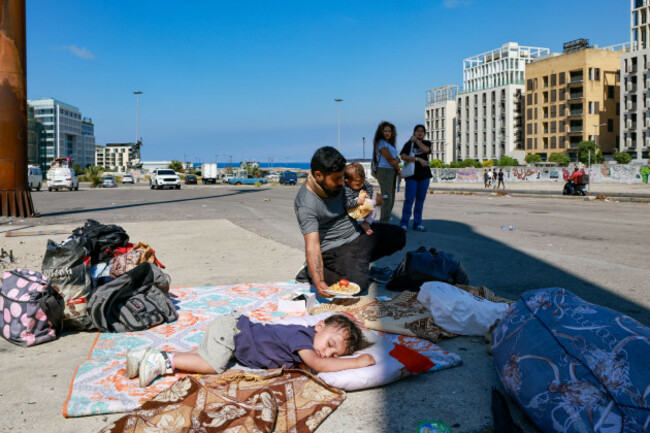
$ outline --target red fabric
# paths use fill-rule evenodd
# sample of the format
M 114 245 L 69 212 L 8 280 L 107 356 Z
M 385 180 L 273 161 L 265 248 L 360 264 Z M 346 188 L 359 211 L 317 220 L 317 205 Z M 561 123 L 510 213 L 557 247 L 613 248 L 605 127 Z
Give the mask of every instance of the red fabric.
M 403 345 L 396 344 L 389 354 L 403 364 L 408 371 L 415 374 L 418 374 L 426 372 L 436 365 L 427 357 Z
M 114 257 L 125 254 L 126 253 L 131 250 L 134 246 L 134 244 L 132 243 L 127 243 L 127 245 L 123 247 L 119 247 L 114 249 L 113 250 Z

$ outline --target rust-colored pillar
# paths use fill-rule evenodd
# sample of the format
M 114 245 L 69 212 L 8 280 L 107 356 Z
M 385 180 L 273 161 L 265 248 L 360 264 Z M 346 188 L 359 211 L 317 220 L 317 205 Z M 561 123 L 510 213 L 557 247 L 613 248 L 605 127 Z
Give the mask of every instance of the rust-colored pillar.
M 27 188 L 27 155 L 26 66 L 26 0 L 0 0 L 0 215 L 25 217 L 34 216 L 34 209 L 30 193 Z

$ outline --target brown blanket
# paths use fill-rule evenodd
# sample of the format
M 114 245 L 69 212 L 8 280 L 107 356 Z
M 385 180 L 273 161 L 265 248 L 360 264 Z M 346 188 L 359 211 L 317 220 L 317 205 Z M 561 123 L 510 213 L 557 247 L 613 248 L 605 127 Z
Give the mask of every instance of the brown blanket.
M 319 305 L 309 312 L 313 315 L 333 311 L 344 312 L 350 314 L 362 322 L 366 328 L 384 332 L 422 338 L 436 343 L 443 338 L 451 338 L 457 336 L 436 325 L 429 309 L 417 300 L 418 292 L 404 291 L 389 301 L 379 301 L 372 297 L 335 298 L 329 303 Z M 513 302 L 500 297 L 483 286 L 478 287 L 458 285 L 458 287 L 471 293 L 476 296 L 495 302 Z
M 293 432 L 302 433 L 313 432 L 346 398 L 345 392 L 328 386 L 313 376 L 301 370 L 274 369 L 255 375 L 238 370 L 229 370 L 222 375 L 186 376 L 164 391 L 143 404 L 141 408 L 121 418 L 103 429 L 100 433 L 144 433 L 152 431 L 197 432 L 233 432 L 242 433 L 265 432 Z

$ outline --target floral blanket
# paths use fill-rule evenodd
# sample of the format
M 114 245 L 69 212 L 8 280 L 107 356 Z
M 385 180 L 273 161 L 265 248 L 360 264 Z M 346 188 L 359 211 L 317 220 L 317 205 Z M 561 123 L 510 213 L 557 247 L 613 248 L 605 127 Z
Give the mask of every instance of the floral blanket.
M 258 321 L 269 321 L 274 318 L 279 319 L 292 315 L 277 311 L 277 300 L 293 292 L 309 291 L 310 285 L 291 282 L 248 284 L 213 287 L 171 288 L 170 293 L 178 309 L 179 319 L 173 323 L 160 325 L 144 331 L 125 333 L 99 333 L 88 359 L 82 362 L 74 374 L 67 399 L 64 404 L 63 413 L 65 417 L 73 417 L 100 414 L 128 412 L 138 408 L 140 404 L 166 389 L 185 374 L 179 373 L 159 378 L 146 388 L 139 388 L 137 379 L 130 380 L 125 377 L 125 355 L 127 350 L 142 347 L 152 347 L 164 350 L 192 350 L 199 345 L 204 331 L 213 318 L 236 309 L 241 311 Z
M 417 292 L 405 291 L 388 301 L 381 301 L 371 297 L 341 298 L 336 298 L 327 304 L 321 304 L 310 310 L 310 314 L 317 314 L 330 311 L 344 312 L 350 314 L 359 320 L 366 328 L 384 332 L 422 338 L 437 343 L 440 339 L 456 337 L 456 335 L 436 325 L 430 309 L 417 300 Z M 476 296 L 495 302 L 513 302 L 507 299 L 500 297 L 483 286 L 478 287 L 458 285 L 458 287 L 471 293 Z
M 313 432 L 345 399 L 344 392 L 328 386 L 304 371 L 275 369 L 261 372 L 256 371 L 259 375 L 232 369 L 221 375 L 207 375 L 197 379 L 190 375 L 179 380 L 170 387 L 143 404 L 141 408 L 121 418 L 102 429 L 100 433 L 146 433 L 156 431 L 223 433 L 284 432 L 306 433 Z

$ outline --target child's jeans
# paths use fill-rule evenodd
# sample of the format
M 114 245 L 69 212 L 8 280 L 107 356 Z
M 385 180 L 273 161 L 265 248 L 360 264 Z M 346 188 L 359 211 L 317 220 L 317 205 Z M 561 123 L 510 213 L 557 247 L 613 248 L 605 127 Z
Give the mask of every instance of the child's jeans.
M 232 312 L 229 314 L 223 315 L 216 318 L 211 322 L 205 333 L 198 349 L 198 354 L 219 374 L 224 372 L 231 358 L 233 357 L 235 348 L 234 341 L 234 337 L 239 331 L 237 324 L 240 313 Z

